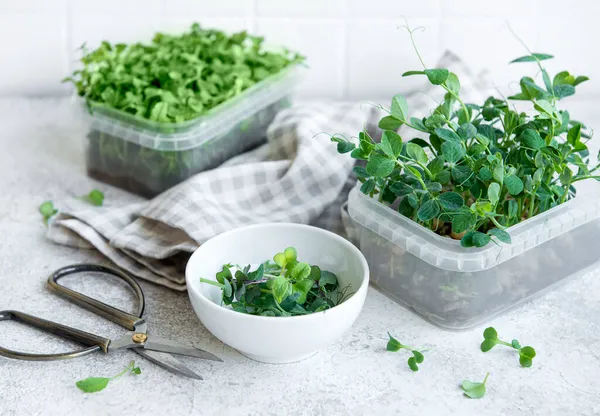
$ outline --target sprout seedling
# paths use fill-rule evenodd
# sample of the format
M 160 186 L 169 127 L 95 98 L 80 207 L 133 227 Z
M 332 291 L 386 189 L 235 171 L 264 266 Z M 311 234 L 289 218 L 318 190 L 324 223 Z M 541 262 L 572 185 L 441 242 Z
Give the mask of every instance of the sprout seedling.
M 102 206 L 103 204 L 104 198 L 104 194 L 100 191 L 96 189 L 92 189 L 88 194 L 81 197 L 80 198 L 96 206 Z
M 522 347 L 520 343 L 517 339 L 513 339 L 510 343 L 499 339 L 497 332 L 493 327 L 489 327 L 484 330 L 483 335 L 484 339 L 481 345 L 481 351 L 486 352 L 490 350 L 497 345 L 503 345 L 514 349 L 519 352 L 519 361 L 522 367 L 531 367 L 533 358 L 537 355 L 534 348 L 530 346 L 526 346 Z
M 76 386 L 82 391 L 86 393 L 93 393 L 98 392 L 105 389 L 110 382 L 120 377 L 129 372 L 133 374 L 137 375 L 141 374 L 141 370 L 139 367 L 135 367 L 135 362 L 131 361 L 127 367 L 123 371 L 116 375 L 110 378 L 100 377 L 90 377 L 76 382 Z
M 42 216 L 43 216 L 44 222 L 47 225 L 50 218 L 54 216 L 54 215 L 58 213 L 58 211 L 54 206 L 52 201 L 44 201 L 39 207 L 39 211 Z
M 408 366 L 411 370 L 415 372 L 419 370 L 418 364 L 421 364 L 424 360 L 423 350 L 420 351 L 412 347 L 405 345 L 401 343 L 396 339 L 388 332 L 389 339 L 386 347 L 387 351 L 393 352 L 397 352 L 402 349 L 411 350 L 412 356 L 408 358 L 407 362 Z
M 481 398 L 485 395 L 486 391 L 486 383 L 489 376 L 489 371 L 485 376 L 483 382 L 474 382 L 465 380 L 461 383 L 461 387 L 463 390 L 464 395 L 468 397 L 473 399 L 477 399 Z

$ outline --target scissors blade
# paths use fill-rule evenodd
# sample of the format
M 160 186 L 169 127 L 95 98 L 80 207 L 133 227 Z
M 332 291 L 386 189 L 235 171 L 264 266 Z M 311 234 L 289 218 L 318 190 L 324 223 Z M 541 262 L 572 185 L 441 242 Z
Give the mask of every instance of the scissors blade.
M 216 356 L 208 352 L 195 347 L 185 346 L 176 343 L 176 342 L 168 340 L 152 335 L 148 335 L 148 339 L 144 342 L 144 348 L 148 350 L 163 352 L 174 354 L 196 357 L 197 358 L 222 362 L 223 360 Z
M 203 380 L 202 377 L 191 370 L 182 363 L 167 353 L 163 353 L 147 350 L 141 348 L 137 348 L 132 350 L 134 351 L 150 361 L 176 374 L 199 380 Z

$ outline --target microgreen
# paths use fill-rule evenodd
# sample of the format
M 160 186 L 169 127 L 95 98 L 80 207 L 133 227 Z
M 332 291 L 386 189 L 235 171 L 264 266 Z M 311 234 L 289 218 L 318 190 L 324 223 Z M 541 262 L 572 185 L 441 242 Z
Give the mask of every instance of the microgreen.
M 521 346 L 520 342 L 516 339 L 513 339 L 510 343 L 499 339 L 497 332 L 493 327 L 489 327 L 484 330 L 483 335 L 484 339 L 481 345 L 481 351 L 486 352 L 490 350 L 497 345 L 503 345 L 514 349 L 518 351 L 520 364 L 524 367 L 531 367 L 533 358 L 537 355 L 534 348 L 530 346 Z
M 388 334 L 389 338 L 386 349 L 391 352 L 397 352 L 403 349 L 409 350 L 412 354 L 412 356 L 408 358 L 407 362 L 408 366 L 411 370 L 415 372 L 419 370 L 418 364 L 421 364 L 424 360 L 423 350 L 418 350 L 414 348 L 403 344 L 396 339 L 389 333 Z
M 99 104 L 147 119 L 165 123 L 181 122 L 200 116 L 219 104 L 232 98 L 248 88 L 294 63 L 304 61 L 300 55 L 284 50 L 277 52 L 267 51 L 263 45 L 264 38 L 248 35 L 245 31 L 229 35 L 222 31 L 213 29 L 203 29 L 197 24 L 193 24 L 188 32 L 178 35 L 157 33 L 150 44 L 139 43 L 131 44 L 112 44 L 104 40 L 97 49 L 90 52 L 83 45 L 81 61 L 83 67 L 74 71 L 71 77 L 65 78 L 62 82 L 72 82 L 80 96 L 84 97 L 88 103 Z
M 129 372 L 130 373 L 138 375 L 141 374 L 141 370 L 139 367 L 135 367 L 135 362 L 131 361 L 127 367 L 123 371 L 116 375 L 110 378 L 100 377 L 92 377 L 81 380 L 76 382 L 76 386 L 82 391 L 86 393 L 91 393 L 98 392 L 106 388 L 110 382 L 120 377 Z
M 270 316 L 293 316 L 309 314 L 326 310 L 342 302 L 349 297 L 349 286 L 340 288 L 337 276 L 330 271 L 322 270 L 317 266 L 298 261 L 297 249 L 289 247 L 282 252 L 275 254 L 272 261 L 265 261 L 252 272 L 250 264 L 244 267 L 239 265 L 227 264 L 216 274 L 216 281 L 203 278 L 199 281 L 222 288 L 222 303 L 238 312 L 255 315 Z
M 100 191 L 96 189 L 94 189 L 89 192 L 89 194 L 82 196 L 81 199 L 89 202 L 93 205 L 98 206 L 102 206 L 103 204 L 104 198 L 104 194 Z
M 52 201 L 44 201 L 39 207 L 39 211 L 42 216 L 43 216 L 44 222 L 46 225 L 48 223 L 49 219 L 59 212 L 58 211 L 54 206 Z
M 484 380 L 481 382 L 474 382 L 465 380 L 461 383 L 461 387 L 463 390 L 464 395 L 468 397 L 473 399 L 477 399 L 481 398 L 485 395 L 486 391 L 486 383 L 489 376 L 489 371 L 485 376 Z
M 441 235 L 461 240 L 462 247 L 483 247 L 490 243 L 511 243 L 511 236 L 505 229 L 565 202 L 575 196 L 575 183 L 589 178 L 600 179 L 596 172 L 600 167 L 598 160 L 592 160 L 586 142 L 590 137 L 582 123 L 572 119 L 568 111 L 558 109 L 559 100 L 574 94 L 577 86 L 589 78 L 582 76 L 575 77 L 565 70 L 551 78 L 542 64 L 543 60 L 552 59 L 551 54 L 531 53 L 512 62 L 534 62 L 543 77 L 543 87 L 530 77 L 524 76 L 519 83 L 521 91 L 507 99 L 530 101 L 533 105 L 533 113 L 518 112 L 505 98 L 488 97 L 482 104 L 465 103 L 460 95 L 460 82 L 457 75 L 443 68 L 427 68 L 415 45 L 415 50 L 425 69 L 405 72 L 404 76 L 425 76 L 431 84 L 438 86 L 445 91 L 444 99 L 424 119 L 410 117 L 410 108 L 402 95 L 393 96 L 388 114 L 380 120 L 379 126 L 383 131 L 381 142 L 376 143 L 366 131 L 360 132 L 357 143 L 336 135 L 331 138 L 341 153 L 349 153 L 352 158 L 367 162 L 358 176 L 362 192 L 388 205 L 396 203 L 400 213 Z M 428 141 L 418 138 L 407 140 L 409 129 L 428 135 Z M 408 130 L 403 138 L 396 132 L 402 125 Z M 408 30 L 414 45 L 413 31 Z

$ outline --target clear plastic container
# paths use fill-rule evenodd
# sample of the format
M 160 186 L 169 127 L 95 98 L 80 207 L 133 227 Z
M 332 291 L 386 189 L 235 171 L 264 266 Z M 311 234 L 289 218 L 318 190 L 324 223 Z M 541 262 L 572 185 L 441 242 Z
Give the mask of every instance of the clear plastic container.
M 348 212 L 355 228 L 354 233 L 358 243 L 370 266 L 372 283 L 387 295 L 433 323 L 445 329 L 462 330 L 476 326 L 503 312 L 540 294 L 570 277 L 579 275 L 594 267 L 600 259 L 600 183 L 592 180 L 578 182 L 576 198 L 508 229 L 513 243 L 499 246 L 492 243 L 482 248 L 462 248 L 459 241 L 440 236 L 405 217 L 389 207 L 363 194 L 356 188 L 351 191 L 348 203 Z
M 89 124 L 89 132 L 86 137 L 86 161 L 88 176 L 147 197 L 152 197 L 202 171 L 214 168 L 230 158 L 259 145 L 265 141 L 267 128 L 277 113 L 291 105 L 291 94 L 300 79 L 302 68 L 298 63 L 256 84 L 235 97 L 222 103 L 200 117 L 180 123 L 161 123 L 149 120 L 95 103 L 91 104 L 91 113 L 81 99 L 81 107 Z

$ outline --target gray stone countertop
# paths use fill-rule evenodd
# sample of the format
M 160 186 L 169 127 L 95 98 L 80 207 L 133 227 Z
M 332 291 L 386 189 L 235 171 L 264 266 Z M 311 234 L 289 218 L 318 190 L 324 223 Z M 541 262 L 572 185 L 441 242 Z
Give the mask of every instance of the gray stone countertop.
M 484 326 L 463 332 L 447 332 L 428 323 L 372 288 L 356 325 L 335 344 L 306 361 L 287 365 L 269 365 L 250 361 L 209 334 L 196 317 L 185 294 L 142 282 L 147 298 L 146 318 L 153 333 L 185 343 L 190 341 L 224 358 L 224 364 L 189 360 L 184 361 L 206 378 L 198 382 L 168 373 L 129 350 L 106 355 L 99 353 L 73 360 L 54 362 L 27 362 L 0 358 L 0 415 L 118 415 L 122 414 L 185 415 L 471 415 L 599 415 L 600 409 L 600 281 L 598 273 L 590 273 L 489 322 L 508 339 L 514 337 L 536 348 L 538 354 L 531 369 L 520 368 L 515 352 L 499 348 L 485 354 L 478 350 Z M 44 279 L 56 268 L 78 262 L 103 262 L 95 252 L 56 245 L 45 239 L 43 222 L 37 211 L 40 202 L 50 199 L 59 204 L 62 199 L 81 195 L 96 187 L 104 190 L 108 201 L 128 202 L 137 198 L 86 177 L 83 153 L 84 128 L 73 112 L 67 99 L 0 99 L 0 309 L 17 309 L 103 335 L 116 336 L 122 329 L 47 292 Z M 69 344 L 12 322 L 0 322 L 0 346 L 39 352 L 67 350 Z M 84 394 L 75 387 L 75 381 L 91 376 L 112 376 L 120 371 L 133 359 L 144 371 L 140 376 L 126 375 L 97 394 Z M 408 370 L 405 355 L 385 352 L 388 330 L 408 345 L 427 345 L 430 349 L 418 373 Z M 489 371 L 488 392 L 481 401 L 464 398 L 458 384 L 464 379 L 479 381 Z M 121 304 L 126 296 L 101 286 L 103 297 Z M 75 280 L 72 284 L 83 290 L 94 290 L 93 284 Z

